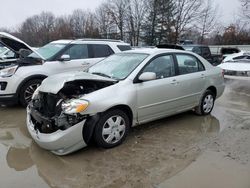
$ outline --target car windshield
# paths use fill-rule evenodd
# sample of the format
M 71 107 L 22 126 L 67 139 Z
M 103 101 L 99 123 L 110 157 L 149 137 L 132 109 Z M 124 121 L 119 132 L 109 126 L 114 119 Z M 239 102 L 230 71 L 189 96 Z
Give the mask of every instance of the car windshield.
M 123 80 L 148 56 L 148 54 L 136 53 L 122 53 L 118 54 L 115 54 L 105 59 L 100 62 L 89 68 L 88 72 L 94 74 L 119 80 Z
M 40 53 L 45 59 L 46 60 L 50 59 L 52 57 L 67 45 L 67 44 L 50 43 L 36 50 L 36 53 L 37 51 L 39 55 Z M 28 57 L 39 58 L 40 58 L 37 54 L 33 52 L 33 53 L 28 56 Z
M 7 50 L 5 47 L 0 46 L 0 54 Z

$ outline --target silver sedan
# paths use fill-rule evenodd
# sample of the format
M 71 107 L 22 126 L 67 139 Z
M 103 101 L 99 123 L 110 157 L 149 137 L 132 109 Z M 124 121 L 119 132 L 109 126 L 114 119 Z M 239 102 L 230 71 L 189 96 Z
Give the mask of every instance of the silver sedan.
M 34 94 L 32 100 L 27 108 L 27 125 L 29 132 L 37 144 L 43 148 L 49 150 L 58 155 L 65 155 L 84 147 L 93 139 L 99 147 L 111 148 L 122 143 L 126 137 L 131 127 L 185 111 L 191 110 L 200 115 L 205 115 L 210 114 L 214 105 L 215 99 L 221 96 L 224 90 L 224 84 L 223 73 L 221 69 L 213 66 L 200 56 L 190 52 L 176 50 L 154 49 L 141 49 L 125 52 L 113 55 L 101 61 L 84 72 L 70 72 L 51 76 L 44 80 L 41 85 Z

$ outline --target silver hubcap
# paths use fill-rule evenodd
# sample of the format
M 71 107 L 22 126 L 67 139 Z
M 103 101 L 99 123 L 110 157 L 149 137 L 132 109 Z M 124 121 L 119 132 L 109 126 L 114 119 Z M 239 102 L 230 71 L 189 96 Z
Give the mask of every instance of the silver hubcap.
M 214 99 L 212 95 L 207 95 L 204 100 L 203 105 L 203 110 L 205 113 L 209 113 L 212 109 L 214 104 Z
M 118 116 L 113 116 L 108 119 L 104 124 L 102 132 L 102 136 L 105 142 L 112 144 L 116 143 L 121 140 L 124 135 L 126 127 L 125 122 L 125 121 L 122 117 L 117 115 Z
M 33 84 L 31 85 L 27 88 L 26 89 L 24 93 L 24 98 L 26 102 L 30 102 L 32 98 L 32 96 L 35 91 L 39 86 L 41 84 Z

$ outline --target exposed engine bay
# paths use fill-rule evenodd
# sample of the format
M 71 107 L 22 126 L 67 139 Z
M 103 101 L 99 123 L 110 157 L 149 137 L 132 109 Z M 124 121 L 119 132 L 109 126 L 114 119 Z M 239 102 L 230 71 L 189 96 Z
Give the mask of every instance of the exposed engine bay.
M 69 114 L 65 114 L 62 108 L 62 104 L 67 100 L 78 99 L 84 95 L 96 91 L 114 84 L 114 82 L 103 81 L 89 80 L 74 80 L 76 81 L 66 82 L 63 88 L 56 94 L 40 92 L 36 98 L 32 100 L 30 104 L 31 116 L 31 120 L 35 126 L 35 129 L 42 133 L 50 133 L 54 132 L 58 130 L 65 130 L 74 125 L 82 121 L 87 118 L 87 115 L 82 115 L 78 113 L 70 115 Z
M 40 65 L 42 64 L 42 60 L 35 58 L 25 57 L 27 58 L 23 58 L 11 61 L 9 60 L 3 60 L 1 61 L 0 59 L 0 70 L 11 67 L 17 65 L 20 67 L 21 66 L 27 66 L 36 65 Z

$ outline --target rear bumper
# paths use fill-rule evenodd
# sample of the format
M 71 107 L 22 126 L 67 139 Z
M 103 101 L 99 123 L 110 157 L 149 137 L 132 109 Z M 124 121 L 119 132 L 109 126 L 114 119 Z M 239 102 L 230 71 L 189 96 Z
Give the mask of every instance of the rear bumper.
M 27 127 L 30 134 L 37 144 L 41 147 L 52 152 L 53 153 L 57 155 L 66 155 L 82 148 L 88 145 L 83 141 L 83 136 L 82 134 L 84 125 L 86 121 L 87 120 L 84 120 L 73 126 L 65 130 L 57 130 L 56 132 L 47 134 L 41 133 L 37 130 L 35 130 L 34 125 L 32 122 L 30 114 L 31 112 L 28 106 L 27 109 Z

